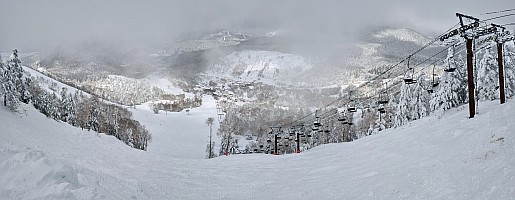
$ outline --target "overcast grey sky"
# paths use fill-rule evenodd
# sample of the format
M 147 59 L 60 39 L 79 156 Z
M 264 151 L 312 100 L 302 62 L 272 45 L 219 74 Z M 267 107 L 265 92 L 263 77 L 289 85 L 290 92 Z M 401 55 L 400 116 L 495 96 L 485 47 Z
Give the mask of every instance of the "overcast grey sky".
M 338 38 L 365 27 L 380 25 L 407 27 L 429 35 L 441 33 L 456 23 L 455 12 L 461 12 L 483 18 L 489 18 L 478 14 L 487 12 L 515 8 L 515 0 L 434 0 L 430 1 L 406 0 L 360 0 L 356 1 L 330 0 L 216 0 L 81 0 L 0 0 L 0 50 L 16 48 L 35 50 L 39 48 L 65 43 L 81 41 L 92 38 L 110 40 L 131 41 L 131 44 L 158 44 L 172 41 L 185 34 L 208 30 L 235 30 L 235 31 L 284 29 L 296 34 L 301 38 L 310 39 L 334 37 Z M 503 21 L 515 22 L 515 17 L 511 16 Z

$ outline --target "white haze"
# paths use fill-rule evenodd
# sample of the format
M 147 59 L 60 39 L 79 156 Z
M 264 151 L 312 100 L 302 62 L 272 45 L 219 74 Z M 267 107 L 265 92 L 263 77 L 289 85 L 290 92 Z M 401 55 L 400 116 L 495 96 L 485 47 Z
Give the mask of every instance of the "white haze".
M 459 12 L 478 16 L 482 13 L 515 7 L 515 2 L 511 0 L 501 0 L 485 1 L 471 0 L 449 1 L 445 0 L 425 1 L 398 0 L 386 1 L 363 0 L 359 1 L 324 0 L 315 1 L 299 0 L 261 0 L 257 1 L 243 0 L 150 0 L 146 1 L 136 0 L 90 0 L 86 1 L 72 0 L 0 0 L 0 51 L 7 51 L 13 48 L 18 48 L 25 51 L 39 51 L 59 45 L 67 46 L 92 40 L 112 43 L 124 48 L 136 48 L 158 47 L 182 38 L 193 33 L 202 33 L 223 30 L 258 32 L 278 30 L 287 30 L 296 45 L 300 48 L 314 52 L 318 52 L 328 49 L 334 44 L 352 42 L 354 33 L 363 28 L 380 25 L 408 27 L 429 35 L 435 35 L 458 23 L 454 13 Z

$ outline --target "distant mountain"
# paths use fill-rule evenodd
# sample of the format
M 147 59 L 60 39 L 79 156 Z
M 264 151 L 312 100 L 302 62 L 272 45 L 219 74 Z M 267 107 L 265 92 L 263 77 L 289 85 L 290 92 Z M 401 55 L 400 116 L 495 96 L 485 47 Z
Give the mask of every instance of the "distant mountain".
M 309 88 L 329 88 L 331 92 L 321 92 L 325 95 L 338 96 L 339 91 L 348 85 L 355 84 L 368 80 L 385 69 L 397 63 L 429 42 L 431 38 L 410 29 L 389 27 L 374 27 L 361 30 L 358 38 L 352 44 L 334 44 L 343 48 L 335 49 L 325 60 L 300 54 L 293 49 L 294 42 L 288 32 L 279 30 L 257 34 L 250 34 L 242 32 L 221 31 L 216 33 L 209 33 L 194 35 L 182 40 L 151 51 L 137 51 L 98 42 L 89 42 L 72 51 L 57 47 L 54 52 L 43 55 L 36 54 L 26 57 L 25 64 L 67 82 L 79 85 L 86 83 L 96 85 L 95 81 L 104 81 L 98 84 L 108 84 L 101 77 L 113 75 L 139 79 L 157 75 L 179 84 L 175 86 L 188 90 L 201 83 L 212 81 L 222 84 L 229 80 L 248 82 L 260 82 L 266 85 Z M 443 47 L 432 45 L 412 58 L 410 63 L 412 66 L 440 51 Z M 407 67 L 401 66 L 392 71 L 391 76 L 399 76 Z M 441 59 L 446 54 L 442 54 L 434 59 Z

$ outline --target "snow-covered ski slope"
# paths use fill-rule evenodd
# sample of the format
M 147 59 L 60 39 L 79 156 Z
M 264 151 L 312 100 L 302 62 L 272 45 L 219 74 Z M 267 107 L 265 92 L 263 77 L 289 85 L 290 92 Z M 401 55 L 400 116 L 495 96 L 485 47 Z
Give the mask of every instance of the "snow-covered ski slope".
M 465 106 L 448 112 L 440 119 L 434 116 L 415 121 L 404 127 L 389 130 L 349 143 L 325 145 L 299 154 L 279 156 L 251 154 L 216 158 L 211 160 L 178 158 L 184 152 L 173 152 L 178 144 L 172 139 L 166 139 L 166 133 L 158 133 L 159 129 L 154 115 L 147 120 L 141 120 L 154 135 L 154 140 L 149 146 L 148 152 L 132 149 L 114 138 L 83 131 L 63 123 L 48 119 L 33 109 L 27 108 L 27 115 L 21 115 L 7 111 L 4 107 L 0 107 L 0 199 L 515 199 L 515 126 L 513 122 L 515 115 L 515 101 L 511 100 L 502 106 L 496 102 L 480 103 L 480 114 L 470 120 Z M 207 126 L 203 124 L 204 119 L 198 119 L 199 125 L 188 128 L 193 132 L 208 132 Z M 184 121 L 167 120 L 163 116 L 164 121 L 179 127 Z

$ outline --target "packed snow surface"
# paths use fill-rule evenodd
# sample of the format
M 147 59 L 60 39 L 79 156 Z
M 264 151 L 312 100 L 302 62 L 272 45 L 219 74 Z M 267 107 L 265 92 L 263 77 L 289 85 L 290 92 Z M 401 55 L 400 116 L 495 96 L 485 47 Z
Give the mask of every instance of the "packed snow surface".
M 466 106 L 451 110 L 440 119 L 436 116 L 427 117 L 400 128 L 383 131 L 378 134 L 347 143 L 325 145 L 297 154 L 277 156 L 255 154 L 224 156 L 208 160 L 202 158 L 209 130 L 204 123 L 214 108 L 207 106 L 192 110 L 189 116 L 184 113 L 153 114 L 150 110 L 139 108 L 134 114 L 154 135 L 147 152 L 133 149 L 112 137 L 81 130 L 48 118 L 26 105 L 27 115 L 10 112 L 0 106 L 0 199 L 515 199 L 515 124 L 515 101 L 510 101 L 503 105 L 494 102 L 480 103 L 480 113 L 474 118 L 469 120 Z

